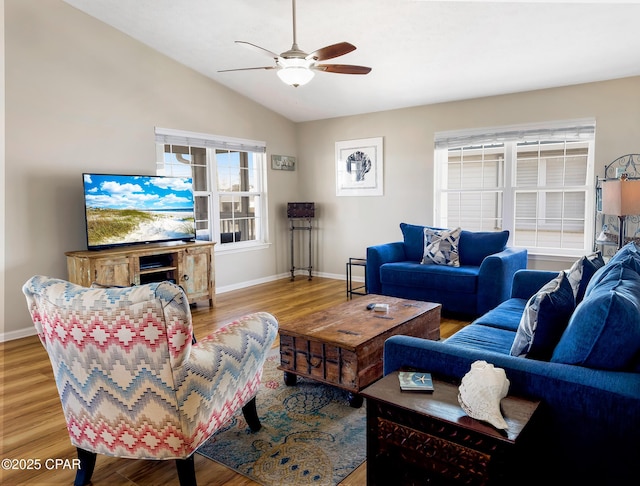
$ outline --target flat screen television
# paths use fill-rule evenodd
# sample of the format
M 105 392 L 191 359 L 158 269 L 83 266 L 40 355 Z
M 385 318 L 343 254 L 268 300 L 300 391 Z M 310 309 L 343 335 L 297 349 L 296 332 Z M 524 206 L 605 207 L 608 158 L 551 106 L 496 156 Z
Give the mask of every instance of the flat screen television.
M 118 246 L 183 240 L 187 241 L 194 240 L 196 236 L 192 179 L 180 177 L 105 174 L 83 173 L 83 181 L 87 244 L 88 250 L 95 250 Z

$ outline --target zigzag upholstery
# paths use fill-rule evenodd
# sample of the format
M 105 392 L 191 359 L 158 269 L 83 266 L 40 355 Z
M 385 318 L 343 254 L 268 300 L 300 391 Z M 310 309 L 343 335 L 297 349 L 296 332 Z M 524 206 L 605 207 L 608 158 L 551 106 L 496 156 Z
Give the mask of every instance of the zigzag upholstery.
M 256 313 L 240 318 L 194 344 L 189 304 L 181 288 L 169 282 L 164 282 L 124 288 L 85 288 L 62 280 L 37 275 L 25 283 L 23 289 L 38 336 L 49 354 L 72 445 L 85 451 L 126 458 L 163 459 L 183 459 L 188 457 L 238 410 L 255 398 L 266 356 L 277 334 L 278 322 L 268 313 Z

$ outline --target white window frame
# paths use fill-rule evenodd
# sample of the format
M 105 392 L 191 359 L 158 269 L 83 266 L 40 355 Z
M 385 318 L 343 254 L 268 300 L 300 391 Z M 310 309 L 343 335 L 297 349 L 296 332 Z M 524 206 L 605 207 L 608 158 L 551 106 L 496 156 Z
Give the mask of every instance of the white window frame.
M 579 256 L 593 250 L 594 238 L 595 184 L 591 183 L 595 178 L 594 158 L 595 118 L 583 119 L 476 129 L 439 132 L 435 133 L 434 168 L 434 225 L 439 226 L 448 226 L 444 195 L 447 193 L 447 169 L 449 149 L 487 145 L 504 145 L 504 186 L 490 189 L 502 193 L 502 228 L 510 232 L 509 245 L 514 246 L 515 211 L 515 199 L 517 191 L 528 190 L 541 194 L 545 188 L 516 188 L 515 172 L 518 142 L 548 141 L 553 142 L 584 142 L 588 148 L 586 174 L 584 185 L 576 186 L 559 186 L 552 188 L 567 191 L 573 189 L 585 192 L 583 248 L 526 247 L 531 255 L 556 256 Z
M 194 197 L 208 197 L 208 225 L 209 229 L 208 240 L 217 242 L 215 249 L 216 253 L 230 253 L 262 249 L 269 246 L 268 233 L 268 206 L 266 148 L 266 142 L 213 135 L 202 133 L 155 127 L 155 134 L 157 161 L 157 172 L 159 176 L 166 173 L 164 165 L 164 148 L 166 144 L 179 146 L 196 147 L 204 147 L 206 151 L 207 191 L 198 191 L 194 189 Z M 252 191 L 225 192 L 219 191 L 217 182 L 218 172 L 215 153 L 216 149 L 263 154 L 257 162 L 259 168 L 258 181 L 259 187 Z M 256 239 L 252 240 L 225 243 L 221 243 L 220 220 L 220 199 L 222 195 L 244 196 L 248 195 L 255 196 L 259 202 L 256 211 Z

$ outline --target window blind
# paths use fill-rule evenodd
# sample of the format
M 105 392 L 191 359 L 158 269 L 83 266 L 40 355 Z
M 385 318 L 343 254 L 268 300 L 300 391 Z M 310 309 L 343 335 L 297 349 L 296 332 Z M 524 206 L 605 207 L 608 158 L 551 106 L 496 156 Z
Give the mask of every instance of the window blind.
M 499 127 L 463 130 L 436 132 L 434 137 L 435 149 L 448 149 L 500 143 L 516 141 L 521 142 L 552 141 L 580 141 L 593 140 L 595 136 L 595 119 L 590 118 L 539 124 L 516 125 Z
M 221 136 L 155 127 L 155 142 L 165 144 L 220 149 L 234 151 L 238 151 L 262 153 L 266 153 L 266 142 Z

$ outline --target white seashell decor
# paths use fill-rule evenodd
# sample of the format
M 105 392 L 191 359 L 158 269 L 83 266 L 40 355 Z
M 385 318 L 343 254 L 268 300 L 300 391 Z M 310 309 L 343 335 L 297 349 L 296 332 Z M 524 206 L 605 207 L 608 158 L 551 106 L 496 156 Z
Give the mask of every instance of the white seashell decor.
M 504 430 L 508 429 L 508 425 L 502 415 L 500 408 L 500 401 L 507 395 L 510 383 L 506 376 L 504 369 L 495 367 L 485 361 L 480 360 L 472 363 L 470 371 L 462 378 L 458 396 L 459 403 L 466 414 L 475 419 L 487 422 L 499 429 Z

